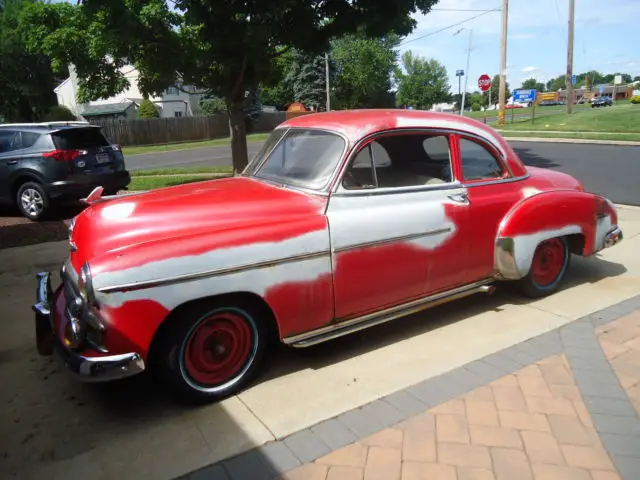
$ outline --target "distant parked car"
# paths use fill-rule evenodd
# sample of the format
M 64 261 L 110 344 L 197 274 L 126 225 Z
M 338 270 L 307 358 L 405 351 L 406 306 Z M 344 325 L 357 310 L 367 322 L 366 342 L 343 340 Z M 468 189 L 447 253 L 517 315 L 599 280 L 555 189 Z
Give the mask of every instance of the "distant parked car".
M 511 109 L 524 108 L 524 105 L 517 103 L 512 103 L 514 104 L 509 104 L 505 105 L 505 109 Z
M 101 132 L 100 128 L 84 122 L 53 122 L 49 123 L 8 124 L 0 125 L 0 202 L 14 203 L 26 218 L 36 221 L 46 216 L 53 203 L 65 200 L 78 200 L 87 196 L 96 186 L 103 186 L 108 193 L 115 193 L 130 184 L 130 174 L 126 169 L 123 155 L 119 146 L 110 144 Z
M 604 106 L 612 106 L 612 100 L 610 97 L 604 96 L 605 97 L 600 97 L 594 100 L 591 104 L 592 108 Z

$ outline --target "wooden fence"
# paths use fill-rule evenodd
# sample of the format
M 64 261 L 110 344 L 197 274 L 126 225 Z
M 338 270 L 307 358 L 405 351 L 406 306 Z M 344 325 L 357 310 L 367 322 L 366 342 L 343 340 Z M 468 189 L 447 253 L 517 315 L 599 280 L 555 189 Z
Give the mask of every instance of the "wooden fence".
M 224 114 L 219 115 L 198 117 L 184 117 L 149 119 L 121 120 L 91 119 L 90 123 L 101 126 L 106 137 L 110 142 L 124 146 L 147 145 L 208 140 L 218 138 L 224 138 L 229 136 L 228 116 Z M 286 120 L 286 112 L 265 112 L 249 124 L 247 133 L 263 133 L 270 132 L 279 124 Z

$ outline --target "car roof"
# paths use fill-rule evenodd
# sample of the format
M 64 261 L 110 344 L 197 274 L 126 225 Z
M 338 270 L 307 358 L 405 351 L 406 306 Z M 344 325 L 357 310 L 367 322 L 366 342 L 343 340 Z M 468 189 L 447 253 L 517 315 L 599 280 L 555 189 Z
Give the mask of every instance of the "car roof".
M 280 124 L 277 128 L 316 128 L 335 132 L 345 137 L 352 146 L 369 135 L 387 130 L 398 129 L 427 128 L 435 128 L 458 131 L 475 135 L 485 140 L 498 149 L 507 163 L 514 176 L 520 176 L 526 174 L 526 169 L 507 141 L 495 130 L 479 121 L 468 117 L 449 113 L 418 110 L 390 109 L 361 109 L 359 110 L 345 110 L 306 114 L 294 117 Z
M 87 122 L 74 122 L 70 121 L 68 122 L 54 122 L 32 123 L 24 123 L 0 124 L 0 130 L 6 129 L 7 130 L 15 130 L 28 131 L 41 134 L 52 133 L 63 130 L 82 128 L 102 128 L 99 126 L 90 124 Z

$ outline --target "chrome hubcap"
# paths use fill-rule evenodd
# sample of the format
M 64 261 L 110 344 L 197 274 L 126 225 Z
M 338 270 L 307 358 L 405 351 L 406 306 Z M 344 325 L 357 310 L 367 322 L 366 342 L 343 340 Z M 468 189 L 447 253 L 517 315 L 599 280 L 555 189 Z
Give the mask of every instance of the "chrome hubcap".
M 23 209 L 31 216 L 37 216 L 43 211 L 44 205 L 44 201 L 40 193 L 36 190 L 31 188 L 26 188 L 23 192 L 20 199 Z

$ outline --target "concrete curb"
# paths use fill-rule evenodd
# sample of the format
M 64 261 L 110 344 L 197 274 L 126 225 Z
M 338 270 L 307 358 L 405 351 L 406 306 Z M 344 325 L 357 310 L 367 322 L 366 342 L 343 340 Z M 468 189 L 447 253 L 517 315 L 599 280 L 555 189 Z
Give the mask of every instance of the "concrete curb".
M 640 294 L 621 302 L 442 374 L 423 381 L 285 437 L 176 478 L 180 480 L 242 480 L 250 478 L 269 480 L 370 435 L 390 427 L 443 403 L 552 355 L 565 354 L 579 390 L 602 443 L 623 480 L 638 480 L 640 473 L 640 445 L 640 420 L 627 394 L 620 384 L 596 337 L 595 328 L 618 319 L 640 309 Z M 606 388 L 602 388 L 602 380 L 605 376 Z
M 504 139 L 508 141 L 528 142 L 549 143 L 560 143 L 583 144 L 611 145 L 624 146 L 640 146 L 640 141 L 609 140 L 578 139 L 564 138 L 529 137 L 525 137 L 503 136 Z

